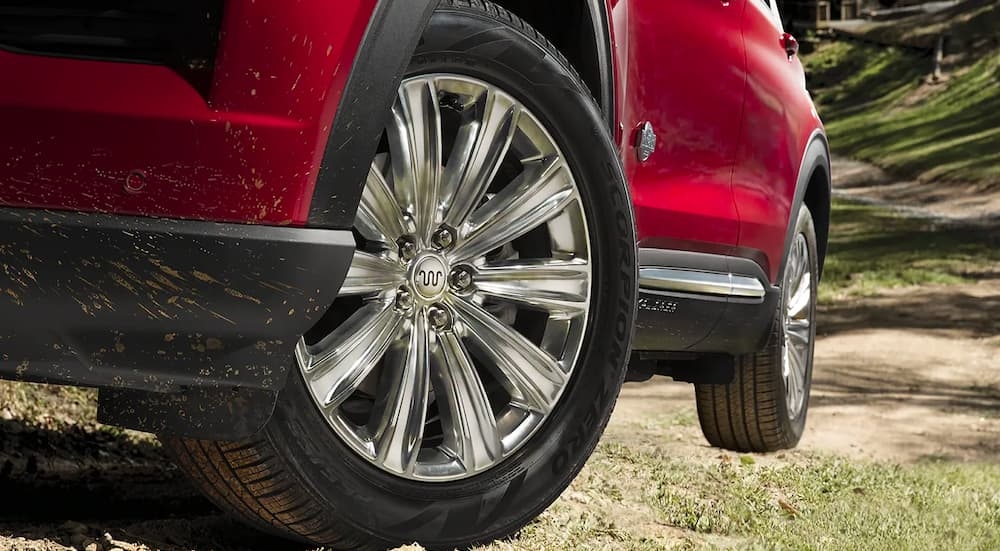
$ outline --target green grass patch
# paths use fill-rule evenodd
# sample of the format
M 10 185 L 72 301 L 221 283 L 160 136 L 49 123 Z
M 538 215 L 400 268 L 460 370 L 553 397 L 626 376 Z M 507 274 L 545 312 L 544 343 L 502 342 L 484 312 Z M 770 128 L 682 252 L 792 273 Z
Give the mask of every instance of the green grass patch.
M 751 461 L 726 454 L 707 462 L 615 443 L 601 444 L 578 480 L 554 506 L 510 541 L 497 543 L 483 549 L 622 549 L 641 550 L 689 548 L 886 550 L 905 549 L 1000 549 L 1000 465 L 926 462 L 905 466 L 849 460 L 832 457 L 794 454 Z M 613 489 L 615 498 L 608 497 L 609 487 Z
M 697 413 L 693 410 L 685 410 L 681 412 L 662 415 L 656 415 L 644 420 L 642 424 L 644 430 L 665 432 L 669 433 L 673 429 L 683 427 L 693 427 L 698 426 L 698 422 Z
M 823 549 L 1000 549 L 1000 467 L 980 465 L 924 464 L 907 467 L 824 458 L 814 458 L 768 465 L 732 461 L 698 467 L 687 463 L 646 454 L 638 455 L 621 446 L 610 452 L 621 459 L 630 458 L 641 466 L 640 471 L 651 473 L 649 501 L 667 523 L 696 532 L 745 537 L 752 546 L 771 548 Z
M 971 281 L 996 271 L 1000 264 L 1000 232 L 995 228 L 949 227 L 930 220 L 903 216 L 888 209 L 840 200 L 834 200 L 828 253 L 819 300 L 826 302 L 842 296 L 871 294 L 885 288 L 909 285 L 957 283 Z
M 832 149 L 837 153 L 871 162 L 899 174 L 924 180 L 982 182 L 985 188 L 1000 185 L 1000 54 L 997 49 L 987 49 L 970 64 L 954 69 L 947 81 L 939 84 L 923 84 L 932 66 L 927 56 L 896 48 L 844 42 L 823 43 L 804 60 L 809 76 L 809 84 L 826 125 Z
M 113 441 L 137 445 L 148 454 L 160 447 L 159 443 L 153 435 L 97 423 L 97 389 L 70 386 L 37 384 L 0 380 L 0 451 L 4 447 L 3 436 L 8 433 L 33 433 L 32 437 L 62 434 L 65 438 L 54 438 L 48 450 L 54 453 L 61 446 L 68 446 L 68 452 L 75 447 L 84 455 Z
M 16 414 L 17 418 L 29 423 L 36 422 L 42 419 L 54 418 L 76 423 L 96 423 L 97 390 L 68 386 L 33 384 L 1 380 L 0 385 L 0 410 L 6 410 L 8 416 Z

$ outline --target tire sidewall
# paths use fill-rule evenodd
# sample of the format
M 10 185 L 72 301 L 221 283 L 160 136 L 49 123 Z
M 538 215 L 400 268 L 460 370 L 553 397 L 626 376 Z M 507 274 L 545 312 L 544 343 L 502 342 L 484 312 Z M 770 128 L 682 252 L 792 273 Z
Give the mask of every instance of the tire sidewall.
M 489 82 L 515 97 L 541 121 L 567 158 L 577 182 L 590 232 L 592 276 L 591 305 L 586 332 L 572 379 L 556 407 L 530 441 L 496 467 L 468 479 L 443 483 L 425 483 L 391 476 L 359 456 L 335 435 L 313 402 L 296 368 L 264 433 L 308 493 L 342 522 L 388 545 L 416 540 L 433 547 L 489 540 L 512 533 L 548 506 L 577 474 L 592 451 L 609 418 L 624 376 L 635 312 L 635 241 L 632 209 L 617 154 L 598 109 L 578 78 L 533 37 L 480 11 L 447 7 L 434 14 L 406 76 L 450 71 Z

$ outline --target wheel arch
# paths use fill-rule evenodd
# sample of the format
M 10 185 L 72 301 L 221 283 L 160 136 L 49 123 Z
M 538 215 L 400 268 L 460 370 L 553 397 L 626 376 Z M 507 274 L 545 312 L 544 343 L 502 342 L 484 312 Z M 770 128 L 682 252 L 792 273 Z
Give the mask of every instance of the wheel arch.
M 827 253 L 831 210 L 831 176 L 828 162 L 815 167 L 809 179 L 803 202 L 808 207 L 813 218 L 816 233 L 819 271 L 819 275 L 821 278 Z
M 347 228 L 352 227 L 369 168 L 368 162 L 374 155 L 384 127 L 387 122 L 402 76 L 439 0 L 408 0 L 404 2 L 378 0 L 359 46 L 327 140 L 311 202 L 308 224 L 312 227 Z
M 352 226 L 369 167 L 361 159 L 372 159 L 389 115 L 401 79 L 432 14 L 438 4 L 438 0 L 408 0 L 404 2 L 378 0 L 360 45 L 330 131 L 311 201 L 308 223 L 310 227 L 347 228 Z M 525 20 L 549 39 L 569 60 L 600 105 L 609 131 L 613 132 L 615 127 L 614 70 L 612 63 L 610 24 L 605 0 L 552 0 L 543 4 L 529 0 L 494 0 L 501 6 Z M 562 16 L 572 13 L 570 23 Z
M 825 133 L 820 129 L 815 129 L 807 141 L 799 170 L 786 233 L 780 270 L 777 281 L 783 281 L 785 260 L 788 256 L 794 234 L 797 214 L 800 206 L 804 204 L 810 209 L 815 225 L 817 241 L 818 261 L 821 277 L 827 251 L 827 242 L 829 231 L 832 190 L 831 166 L 828 142 Z

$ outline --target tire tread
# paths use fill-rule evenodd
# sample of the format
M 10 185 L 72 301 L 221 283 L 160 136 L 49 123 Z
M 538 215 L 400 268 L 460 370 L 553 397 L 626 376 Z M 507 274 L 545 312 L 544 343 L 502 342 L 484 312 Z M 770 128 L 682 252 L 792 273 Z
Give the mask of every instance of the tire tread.
M 761 352 L 736 358 L 735 380 L 728 384 L 696 384 L 696 397 L 698 416 L 704 435 L 712 446 L 743 452 L 766 452 L 785 449 L 794 445 L 797 441 L 783 425 L 777 400 L 784 400 L 784 389 L 773 383 L 773 369 L 780 369 L 780 362 L 776 361 L 774 349 L 781 349 L 772 342 Z M 780 337 L 780 333 L 770 338 Z
M 284 537 L 292 537 L 308 543 L 321 543 L 336 547 L 357 547 L 360 542 L 337 535 L 348 532 L 335 529 L 336 521 L 324 512 L 317 501 L 313 499 L 286 474 L 286 468 L 276 456 L 276 452 L 264 438 L 258 438 L 234 443 L 197 440 L 172 437 L 161 437 L 165 447 L 177 463 L 211 501 L 240 520 L 265 532 Z M 241 460 L 252 454 L 254 473 L 247 477 L 243 472 L 249 467 L 241 466 Z
M 698 418 L 704 435 L 712 446 L 740 452 L 770 452 L 795 447 L 801 436 L 801 427 L 795 430 L 786 413 L 784 384 L 781 377 L 782 363 L 782 327 L 776 319 L 767 343 L 760 352 L 736 356 L 734 380 L 727 384 L 695 384 Z M 797 223 L 815 244 L 815 232 L 811 216 L 807 208 L 803 206 Z M 805 417 L 808 402 L 800 415 Z M 807 375 L 807 382 L 811 377 L 811 367 Z M 812 270 L 819 270 L 814 263 Z M 809 382 L 806 387 L 808 399 Z

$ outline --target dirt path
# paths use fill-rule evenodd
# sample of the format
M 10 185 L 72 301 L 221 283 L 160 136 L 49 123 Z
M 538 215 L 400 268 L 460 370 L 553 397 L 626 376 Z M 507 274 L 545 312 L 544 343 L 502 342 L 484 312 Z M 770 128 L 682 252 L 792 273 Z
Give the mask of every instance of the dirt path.
M 964 461 L 1000 461 L 1000 281 L 990 280 L 968 285 L 899 289 L 822 308 L 808 429 L 798 449 L 903 463 L 926 459 L 944 459 Z M 690 409 L 694 393 L 688 385 L 656 380 L 638 385 L 627 385 L 616 413 L 616 421 L 682 413 Z M 627 438 L 624 432 L 615 437 Z
M 993 226 L 1000 221 L 1000 188 L 983 184 L 949 182 L 938 184 L 895 178 L 876 166 L 866 162 L 834 156 L 832 170 L 836 176 L 835 189 L 836 195 L 891 208 L 914 216 L 934 218 L 962 224 L 980 224 Z

